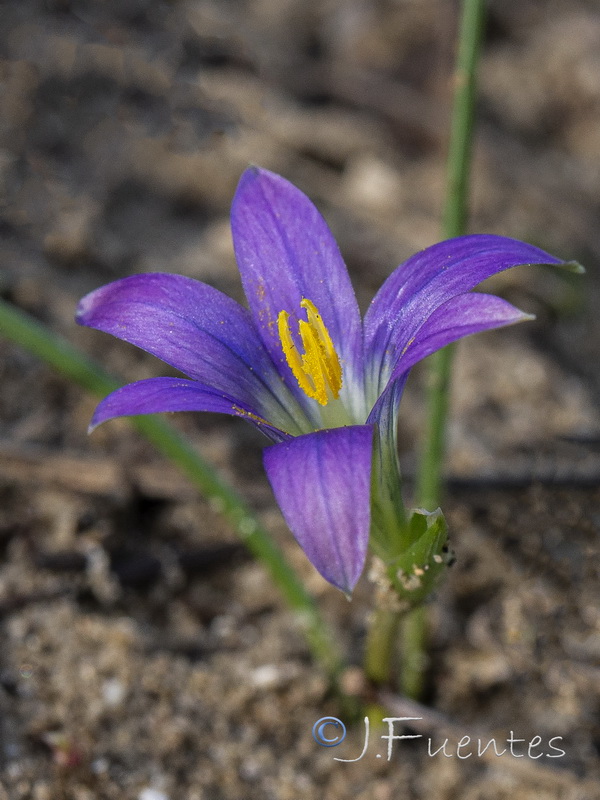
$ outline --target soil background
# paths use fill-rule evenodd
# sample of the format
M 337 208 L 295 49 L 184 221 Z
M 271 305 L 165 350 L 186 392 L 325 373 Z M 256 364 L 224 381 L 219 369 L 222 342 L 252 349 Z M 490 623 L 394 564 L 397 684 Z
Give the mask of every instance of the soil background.
M 419 739 L 397 742 L 390 763 L 376 725 L 367 755 L 353 764 L 333 760 L 359 755 L 365 730 L 348 722 L 348 739 L 337 749 L 318 747 L 310 733 L 316 719 L 343 714 L 319 668 L 312 663 L 298 621 L 216 512 L 122 420 L 86 436 L 95 402 L 16 346 L 0 339 L 0 799 L 5 800 L 291 800 L 302 797 L 503 800 L 600 798 L 600 611 L 598 534 L 600 527 L 600 225 L 600 9 L 592 0 L 491 0 L 480 82 L 471 229 L 522 238 L 588 267 L 584 277 L 531 268 L 510 271 L 488 287 L 538 317 L 535 322 L 465 340 L 459 348 L 453 390 L 446 505 L 457 561 L 430 606 L 432 630 L 426 694 Z M 457 4 L 440 0 L 45 0 L 4 0 L 0 5 L 0 293 L 128 380 L 169 373 L 163 364 L 105 335 L 76 328 L 72 313 L 81 294 L 118 277 L 142 271 L 174 271 L 203 280 L 242 300 L 228 224 L 229 205 L 240 173 L 250 162 L 278 171 L 316 201 L 338 238 L 363 308 L 389 272 L 409 255 L 439 239 Z M 371 588 L 364 577 L 351 604 L 314 573 L 284 527 L 261 468 L 261 438 L 238 421 L 206 415 L 178 415 L 172 421 L 244 493 L 314 592 L 352 665 L 360 666 Z M 423 371 L 415 368 L 402 404 L 400 449 L 409 492 L 423 419 Z M 505 743 L 512 731 L 517 756 L 539 735 L 534 757 L 457 757 L 457 744 L 465 735 Z M 427 737 L 435 750 L 448 738 L 447 755 L 428 756 Z M 361 686 L 356 669 L 346 683 Z

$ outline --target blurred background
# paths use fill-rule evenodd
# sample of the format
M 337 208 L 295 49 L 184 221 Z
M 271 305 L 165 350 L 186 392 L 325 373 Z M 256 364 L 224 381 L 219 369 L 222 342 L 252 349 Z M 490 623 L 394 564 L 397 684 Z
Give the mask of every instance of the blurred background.
M 504 757 L 490 764 L 427 757 L 426 749 L 406 746 L 399 761 L 340 764 L 309 735 L 314 720 L 338 710 L 319 671 L 311 664 L 299 628 L 263 575 L 214 512 L 120 420 L 85 434 L 95 402 L 15 346 L 0 340 L 0 614 L 4 644 L 0 658 L 0 798 L 12 800 L 291 798 L 322 792 L 333 798 L 464 798 L 595 797 L 584 776 L 599 777 L 600 623 L 597 556 L 600 521 L 600 315 L 600 9 L 592 0 L 491 0 L 480 77 L 470 230 L 521 238 L 587 267 L 584 278 L 532 267 L 500 275 L 488 287 L 536 316 L 536 321 L 461 343 L 456 364 L 448 462 L 450 519 L 457 562 L 435 602 L 427 699 L 465 733 L 565 736 L 567 754 L 549 777 L 545 758 L 518 769 Z M 164 271 L 190 275 L 243 300 L 230 238 L 228 209 L 240 174 L 251 162 L 280 173 L 304 190 L 320 207 L 341 245 L 363 310 L 386 276 L 406 257 L 439 239 L 458 3 L 439 0 L 79 0 L 5 0 L 0 5 L 0 293 L 129 380 L 170 373 L 161 363 L 104 335 L 76 328 L 72 316 L 79 296 L 104 283 L 135 272 Z M 314 573 L 285 530 L 261 471 L 261 437 L 234 420 L 182 414 L 173 421 L 248 497 L 319 598 L 352 661 L 359 664 L 369 597 L 366 578 L 351 606 Z M 423 371 L 415 369 L 401 408 L 400 450 L 409 490 L 423 418 Z

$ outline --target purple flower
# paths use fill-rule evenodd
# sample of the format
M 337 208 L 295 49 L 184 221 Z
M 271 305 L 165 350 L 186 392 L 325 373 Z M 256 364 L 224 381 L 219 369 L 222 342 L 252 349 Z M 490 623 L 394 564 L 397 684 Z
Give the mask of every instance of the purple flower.
M 441 242 L 411 257 L 390 274 L 362 320 L 344 263 L 328 226 L 308 198 L 283 178 L 262 169 L 250 168 L 242 176 L 233 202 L 231 218 L 234 245 L 249 311 L 212 287 L 182 276 L 156 273 L 135 275 L 102 287 L 80 301 L 77 322 L 112 334 L 149 352 L 186 374 L 190 379 L 160 377 L 128 384 L 105 398 L 96 409 L 91 427 L 118 416 L 177 411 L 220 412 L 242 417 L 266 434 L 273 444 L 264 451 L 264 466 L 286 521 L 311 562 L 329 582 L 349 593 L 363 570 L 373 520 L 383 518 L 400 491 L 396 457 L 396 415 L 409 368 L 429 354 L 466 335 L 518 322 L 528 316 L 498 297 L 470 291 L 484 279 L 507 268 L 526 263 L 558 264 L 562 262 L 533 246 L 499 236 L 474 235 Z

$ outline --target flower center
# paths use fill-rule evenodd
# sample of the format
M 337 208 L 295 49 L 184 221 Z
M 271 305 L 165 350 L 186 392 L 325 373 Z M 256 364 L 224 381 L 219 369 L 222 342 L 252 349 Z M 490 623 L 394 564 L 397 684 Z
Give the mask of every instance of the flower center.
M 323 407 L 332 400 L 338 398 L 342 383 L 342 371 L 339 359 L 328 331 L 322 320 L 317 308 L 310 300 L 303 298 L 300 305 L 307 313 L 307 321 L 300 319 L 298 325 L 298 330 L 305 353 L 300 353 L 291 335 L 288 311 L 282 310 L 278 316 L 278 332 L 285 357 L 300 387 L 306 395 L 317 400 Z

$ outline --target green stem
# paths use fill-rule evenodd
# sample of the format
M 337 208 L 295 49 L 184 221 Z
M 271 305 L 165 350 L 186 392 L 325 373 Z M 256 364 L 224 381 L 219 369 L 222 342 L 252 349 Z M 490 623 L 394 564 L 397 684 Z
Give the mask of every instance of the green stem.
M 463 0 L 455 78 L 455 86 L 447 169 L 447 192 L 443 218 L 443 236 L 447 238 L 463 235 L 466 229 L 469 193 L 469 181 L 471 169 L 477 71 L 483 30 L 485 0 Z M 416 492 L 419 505 L 431 511 L 440 504 L 442 486 L 442 469 L 444 452 L 450 378 L 452 366 L 453 348 L 447 347 L 430 357 L 428 366 L 430 377 L 428 389 L 428 421 Z
M 400 676 L 400 686 L 403 694 L 413 699 L 419 699 L 422 695 L 424 687 L 427 662 L 428 615 L 426 605 L 421 605 L 411 610 L 402 618 L 400 629 L 402 669 Z
M 313 655 L 335 682 L 343 666 L 333 638 L 320 614 L 314 601 L 269 534 L 234 490 L 217 474 L 173 427 L 155 416 L 140 416 L 132 418 L 133 425 L 161 452 L 180 467 L 220 513 L 227 518 L 250 551 L 262 562 L 291 608 L 298 614 Z M 115 390 L 120 384 L 99 366 L 69 343 L 38 322 L 8 303 L 0 300 L 0 333 L 24 348 L 84 389 L 101 397 Z
M 429 357 L 427 365 L 427 415 L 424 444 L 417 481 L 416 496 L 419 507 L 428 510 L 434 510 L 440 505 L 442 492 L 442 470 L 445 453 L 445 434 L 448 415 L 451 378 L 455 345 L 449 345 Z
M 466 232 L 475 112 L 476 80 L 484 24 L 485 0 L 463 0 L 459 35 L 447 171 L 447 191 L 443 217 L 443 237 L 448 238 L 462 235 Z M 443 485 L 442 473 L 445 450 L 445 442 L 454 346 L 448 346 L 428 358 L 428 409 L 423 451 L 417 478 L 416 496 L 419 506 L 431 511 L 440 505 Z M 428 622 L 426 607 L 419 607 L 410 612 L 402 622 L 402 665 L 401 682 L 404 693 L 417 700 L 422 693 Z
M 380 608 L 375 610 L 368 631 L 365 652 L 364 668 L 367 678 L 374 684 L 378 686 L 384 685 L 390 682 L 395 645 L 400 617 L 398 612 L 385 610 Z

